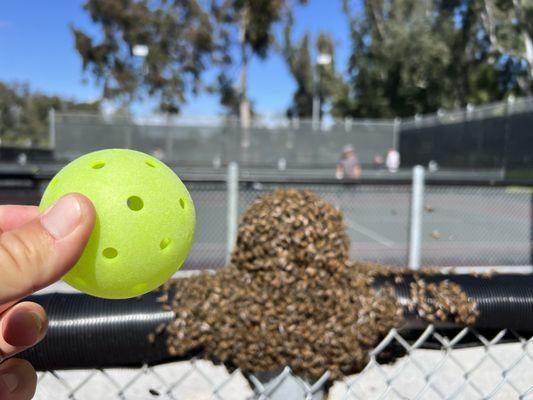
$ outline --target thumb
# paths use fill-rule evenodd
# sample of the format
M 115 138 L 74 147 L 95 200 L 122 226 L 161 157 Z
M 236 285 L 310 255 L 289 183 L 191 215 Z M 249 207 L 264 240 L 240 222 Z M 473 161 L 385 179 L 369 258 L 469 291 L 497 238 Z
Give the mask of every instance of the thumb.
M 48 285 L 61 278 L 76 262 L 80 256 L 88 240 L 94 225 L 95 213 L 92 203 L 85 196 L 76 193 L 64 196 L 48 209 L 39 217 L 16 229 L 4 232 L 0 236 L 0 304 L 19 299 L 28 295 Z

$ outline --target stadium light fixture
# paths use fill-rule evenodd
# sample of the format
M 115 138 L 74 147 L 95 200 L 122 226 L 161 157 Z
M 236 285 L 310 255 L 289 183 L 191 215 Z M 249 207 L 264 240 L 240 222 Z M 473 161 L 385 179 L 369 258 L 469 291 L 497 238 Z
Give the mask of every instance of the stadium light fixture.
M 331 54 L 325 53 L 319 53 L 316 60 L 317 64 L 323 66 L 331 64 L 332 60 L 332 58 Z
M 149 51 L 149 49 L 147 45 L 138 44 L 133 46 L 132 51 L 133 55 L 139 57 L 145 57 L 148 55 Z

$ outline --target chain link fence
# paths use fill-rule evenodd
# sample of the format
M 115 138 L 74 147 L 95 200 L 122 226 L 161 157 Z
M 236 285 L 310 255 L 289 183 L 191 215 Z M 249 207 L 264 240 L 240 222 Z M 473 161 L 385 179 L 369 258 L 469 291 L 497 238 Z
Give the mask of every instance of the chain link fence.
M 450 112 L 441 111 L 436 114 L 403 119 L 401 123 L 400 148 L 404 165 L 408 166 L 432 164 L 444 166 L 445 168 L 470 169 L 484 169 L 503 170 L 507 179 L 531 179 L 533 159 L 529 150 L 533 144 L 529 129 L 533 120 L 533 98 L 515 99 L 511 97 L 506 101 L 490 104 L 479 107 L 469 106 L 462 110 Z
M 342 147 L 347 144 L 353 144 L 364 167 L 379 167 L 377 156 L 383 157 L 391 147 L 400 150 L 403 164 L 409 167 L 433 161 L 447 168 L 470 168 L 513 171 L 531 168 L 531 156 L 523 149 L 531 145 L 527 133 L 533 109 L 533 98 L 516 99 L 511 98 L 505 101 L 479 106 L 468 105 L 465 109 L 450 112 L 441 110 L 434 114 L 401 119 L 338 119 L 326 118 L 317 125 L 309 120 L 291 120 L 278 116 L 256 116 L 249 129 L 242 129 L 238 119 L 227 117 L 132 117 L 50 112 L 50 142 L 57 158 L 63 160 L 73 159 L 88 152 L 105 148 L 131 148 L 155 155 L 166 162 L 187 166 L 218 168 L 233 161 L 245 166 L 269 169 L 273 171 L 298 168 L 333 169 L 338 160 Z
M 515 332 L 504 330 L 488 334 L 467 328 L 447 333 L 430 326 L 415 336 L 411 334 L 394 329 L 370 352 L 367 366 L 358 374 L 347 377 L 341 381 L 329 382 L 327 373 L 314 383 L 293 375 L 289 368 L 264 374 L 246 375 L 239 370 L 229 371 L 224 367 L 202 360 L 185 361 L 135 369 L 115 369 L 52 371 L 40 372 L 36 399 L 87 399 L 252 399 L 361 399 L 533 399 L 533 337 L 525 337 Z M 390 351 L 405 354 L 395 361 L 385 364 L 381 361 L 384 355 L 388 359 Z
M 474 120 L 481 120 L 533 111 L 533 98 L 529 97 L 525 98 L 519 98 L 509 97 L 506 101 L 502 101 L 476 106 L 470 104 L 463 109 L 450 111 L 440 110 L 436 113 L 427 115 L 418 115 L 408 118 L 402 119 L 402 127 L 407 128 L 433 126 L 443 124 L 451 124 Z
M 224 266 L 226 258 L 227 236 L 227 191 L 225 182 L 185 182 L 193 200 L 195 207 L 197 218 L 195 236 L 194 242 L 188 257 L 185 262 L 184 268 L 193 270 L 210 269 L 215 269 Z
M 286 189 L 291 188 L 303 190 L 311 190 L 342 211 L 351 242 L 350 255 L 352 259 L 359 259 L 389 264 L 406 265 L 407 261 L 408 241 L 409 209 L 411 189 L 410 185 L 392 185 L 336 184 L 295 184 L 263 183 L 256 182 L 248 184 L 242 184 L 239 193 L 239 211 L 243 212 L 256 198 L 278 188 Z
M 468 186 L 428 184 L 424 190 L 421 237 L 421 266 L 525 266 L 532 264 L 533 212 L 533 187 L 487 186 Z M 237 197 L 238 212 L 233 223 L 237 224 L 239 215 L 259 196 L 277 188 L 291 188 L 312 190 L 336 207 L 342 210 L 351 242 L 351 258 L 402 266 L 408 265 L 409 235 L 411 220 L 410 204 L 412 187 L 406 183 L 337 183 L 333 181 L 322 183 L 295 183 L 248 180 L 239 182 Z M 228 235 L 228 186 L 224 180 L 201 181 L 185 181 L 192 197 L 197 211 L 197 224 L 194 244 L 184 266 L 186 270 L 216 269 L 224 266 L 227 258 L 227 250 L 231 245 Z M 0 191 L 0 204 L 37 204 L 45 184 L 31 186 L 28 182 L 27 188 L 21 184 L 15 187 L 3 187 Z
M 257 118 L 249 129 L 241 129 L 238 119 L 214 118 L 147 120 L 138 120 L 122 117 L 109 117 L 91 114 L 58 114 L 54 115 L 54 130 L 55 156 L 60 159 L 72 159 L 88 152 L 106 148 L 130 148 L 154 155 L 169 163 L 178 163 L 183 166 L 210 166 L 216 168 L 235 160 L 242 166 L 250 165 L 273 169 L 308 167 L 318 167 L 335 168 L 342 146 L 349 143 L 356 147 L 362 163 L 371 164 L 375 154 L 383 154 L 397 142 L 397 122 L 386 120 L 353 120 L 324 122 L 318 129 L 311 122 L 276 118 Z
M 527 265 L 531 264 L 533 211 L 532 202 L 533 190 L 525 187 L 460 187 L 426 186 L 424 195 L 425 205 L 422 232 L 422 264 L 434 266 L 444 265 L 449 266 L 455 265 L 459 266 L 478 265 L 488 266 L 501 265 Z
M 532 247 L 533 190 L 529 187 L 462 186 L 425 185 L 422 211 L 421 251 L 421 266 L 520 266 L 531 265 Z M 312 190 L 342 211 L 351 241 L 351 258 L 402 266 L 408 265 L 411 191 L 411 184 L 383 184 L 333 183 L 321 184 L 257 182 L 240 182 L 238 197 L 238 212 L 239 216 L 257 197 L 279 188 L 291 188 Z M 227 187 L 224 182 L 198 183 L 187 183 L 196 207 L 198 216 L 197 231 L 194 245 L 186 264 L 185 269 L 215 269 L 224 266 L 228 244 L 228 210 Z

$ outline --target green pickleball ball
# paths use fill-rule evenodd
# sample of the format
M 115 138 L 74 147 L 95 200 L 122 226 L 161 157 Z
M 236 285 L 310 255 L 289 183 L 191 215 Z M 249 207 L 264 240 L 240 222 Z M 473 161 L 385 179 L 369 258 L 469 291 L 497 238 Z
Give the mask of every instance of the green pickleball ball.
M 195 224 L 195 212 L 192 200 L 185 186 L 174 172 L 160 161 L 144 153 L 122 149 L 108 149 L 87 154 L 66 165 L 51 181 L 44 193 L 40 205 L 42 212 L 65 194 L 73 192 L 84 194 L 93 202 L 96 212 L 96 224 L 87 245 L 79 261 L 62 279 L 68 284 L 81 291 L 94 296 L 113 299 L 128 298 L 143 294 L 158 287 L 180 268 L 192 246 Z

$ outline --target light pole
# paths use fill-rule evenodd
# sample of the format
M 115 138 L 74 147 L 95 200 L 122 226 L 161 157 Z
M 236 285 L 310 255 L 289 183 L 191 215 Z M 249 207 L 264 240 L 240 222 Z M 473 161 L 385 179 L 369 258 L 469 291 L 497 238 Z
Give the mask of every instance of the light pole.
M 132 52 L 133 56 L 138 57 L 142 60 L 143 64 L 143 73 L 146 74 L 147 72 L 147 66 L 144 62 L 149 53 L 149 48 L 147 45 L 143 44 L 137 44 L 132 47 Z
M 317 73 L 316 68 L 313 71 L 313 93 L 312 116 L 312 121 L 313 129 L 315 130 L 319 127 L 320 113 L 320 109 L 321 107 L 319 93 L 320 71 L 319 69 Z M 320 69 L 320 67 L 330 65 L 332 61 L 332 57 L 331 54 L 325 53 L 319 53 L 316 60 L 316 64 Z M 318 79 L 316 78 L 318 73 Z
M 141 85 L 144 80 L 148 72 L 148 67 L 145 61 L 149 53 L 149 47 L 145 44 L 135 44 L 132 48 L 132 52 L 133 56 L 138 58 L 142 64 L 142 76 Z M 125 144 L 126 148 L 132 148 L 132 130 L 130 127 L 126 132 Z

